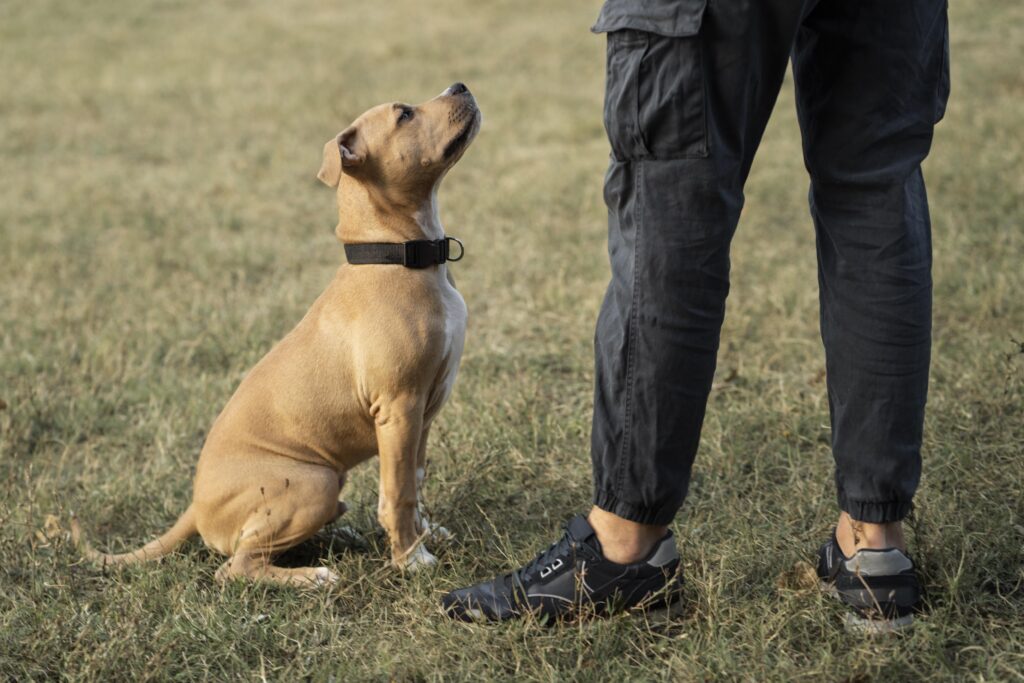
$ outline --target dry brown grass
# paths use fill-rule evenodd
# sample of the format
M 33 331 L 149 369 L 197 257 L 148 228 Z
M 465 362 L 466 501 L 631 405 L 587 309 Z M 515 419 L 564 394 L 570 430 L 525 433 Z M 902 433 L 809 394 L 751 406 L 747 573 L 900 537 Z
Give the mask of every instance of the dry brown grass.
M 790 83 L 785 88 L 748 186 L 748 201 L 734 249 L 734 281 L 720 362 L 691 497 L 678 522 L 692 611 L 667 630 L 624 618 L 549 630 L 529 622 L 490 628 L 447 623 L 435 608 L 439 593 L 526 559 L 556 535 L 560 521 L 588 503 L 592 328 L 607 275 L 601 183 L 607 149 L 600 120 L 604 43 L 586 31 L 599 3 L 443 0 L 431 3 L 155 2 L 37 0 L 0 6 L 0 161 L 0 400 L 0 670 L 1 678 L 448 680 L 906 680 L 1013 680 L 1024 677 L 1024 468 L 1024 357 L 1021 73 L 1024 9 L 998 0 L 953 2 L 954 95 L 927 166 L 936 244 L 935 354 L 923 479 L 911 540 L 928 588 L 928 613 L 906 639 L 852 639 L 839 629 L 839 609 L 805 586 L 791 568 L 811 555 L 835 516 L 817 314 L 814 251 Z M 340 263 L 330 194 L 314 181 L 322 142 L 379 100 L 426 98 L 457 78 L 471 85 L 485 112 L 484 132 L 443 190 L 443 218 L 469 251 L 454 271 L 471 309 L 467 349 L 456 393 L 432 436 L 430 496 L 436 518 L 457 533 L 437 573 L 405 579 L 387 569 L 385 546 L 374 522 L 375 474 L 365 467 L 348 484 L 354 538 L 336 529 L 298 551 L 334 566 L 346 579 L 327 595 L 236 584 L 221 591 L 211 579 L 219 560 L 198 544 L 158 565 L 105 575 L 83 566 L 61 538 L 43 534 L 46 515 L 79 512 L 98 544 L 126 548 L 165 528 L 187 503 L 191 473 L 204 433 L 244 372 L 300 317 Z

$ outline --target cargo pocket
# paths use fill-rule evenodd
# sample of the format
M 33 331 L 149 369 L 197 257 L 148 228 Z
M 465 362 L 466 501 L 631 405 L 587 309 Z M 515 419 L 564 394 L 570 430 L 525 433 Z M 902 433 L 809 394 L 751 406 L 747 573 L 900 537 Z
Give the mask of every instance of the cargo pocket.
M 636 6 L 640 3 L 608 0 L 592 30 L 596 33 L 607 33 L 607 64 L 604 121 L 614 157 L 619 160 L 696 158 L 708 156 L 705 89 L 702 62 L 700 31 L 706 0 L 687 0 L 671 4 L 669 11 L 660 6 Z

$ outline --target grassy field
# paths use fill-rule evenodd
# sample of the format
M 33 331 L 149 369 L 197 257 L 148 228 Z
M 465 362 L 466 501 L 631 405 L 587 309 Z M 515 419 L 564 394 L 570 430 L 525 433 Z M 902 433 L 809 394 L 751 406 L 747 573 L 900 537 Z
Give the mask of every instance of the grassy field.
M 935 347 L 923 479 L 909 536 L 928 590 L 928 613 L 905 639 L 864 639 L 842 633 L 839 609 L 805 584 L 798 563 L 810 559 L 835 515 L 812 236 L 792 93 L 788 79 L 748 185 L 747 203 L 734 248 L 734 288 L 691 498 L 677 521 L 691 608 L 668 628 L 625 617 L 552 629 L 529 622 L 490 628 L 448 623 L 436 607 L 440 593 L 528 559 L 558 534 L 561 521 L 588 505 L 593 323 L 608 274 L 601 183 L 608 150 L 600 119 L 604 40 L 587 33 L 599 0 L 362 3 L 24 0 L 0 4 L 0 273 L 0 598 L 0 679 L 525 680 L 1018 680 L 1024 678 L 1024 252 L 1023 5 L 1005 0 L 955 0 L 951 9 L 954 93 L 926 167 L 935 231 Z M 206 431 L 244 373 L 300 318 L 341 262 L 332 194 L 315 180 L 322 144 L 363 110 L 383 100 L 424 100 L 458 78 L 471 85 L 485 114 L 484 131 L 442 190 L 442 214 L 449 232 L 466 240 L 468 256 L 453 269 L 471 312 L 466 351 L 455 393 L 431 435 L 429 497 L 434 518 L 456 532 L 436 572 L 406 578 L 387 568 L 386 543 L 375 521 L 376 473 L 367 465 L 349 479 L 349 516 L 291 555 L 335 568 L 345 580 L 328 594 L 212 581 L 220 560 L 196 541 L 163 562 L 106 575 L 82 563 L 58 529 L 76 511 L 98 546 L 129 548 L 165 529 L 188 503 L 193 468 Z

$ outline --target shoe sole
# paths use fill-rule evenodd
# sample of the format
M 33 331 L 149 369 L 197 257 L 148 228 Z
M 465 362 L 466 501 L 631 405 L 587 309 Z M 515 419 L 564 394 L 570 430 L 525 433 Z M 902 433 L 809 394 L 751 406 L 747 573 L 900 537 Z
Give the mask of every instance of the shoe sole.
M 645 618 L 656 624 L 661 624 L 676 619 L 684 614 L 686 605 L 680 597 L 670 601 L 662 600 L 651 604 L 634 606 L 625 611 L 632 616 L 638 618 Z M 457 613 L 451 612 L 446 615 L 462 622 L 479 624 L 488 623 L 499 623 L 498 620 L 490 619 L 482 610 L 475 608 L 465 608 Z M 516 615 L 520 618 L 526 615 Z M 571 621 L 572 615 L 567 615 Z M 554 623 L 557 619 L 550 621 Z
M 844 616 L 844 627 L 847 632 L 862 635 L 880 635 L 898 633 L 913 627 L 914 622 L 913 614 L 910 614 L 892 619 L 872 619 L 861 616 L 852 610 L 854 609 L 845 603 L 834 584 L 821 581 L 820 586 L 822 591 L 826 594 L 842 603 L 849 610 Z

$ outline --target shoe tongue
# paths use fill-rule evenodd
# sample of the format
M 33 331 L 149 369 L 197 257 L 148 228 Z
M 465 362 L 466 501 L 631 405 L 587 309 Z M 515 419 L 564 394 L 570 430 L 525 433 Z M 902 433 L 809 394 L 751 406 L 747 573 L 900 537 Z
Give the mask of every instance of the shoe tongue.
M 581 515 L 577 515 L 570 520 L 566 528 L 570 536 L 576 541 L 582 543 L 587 543 L 596 547 L 600 547 L 594 530 L 585 517 Z

